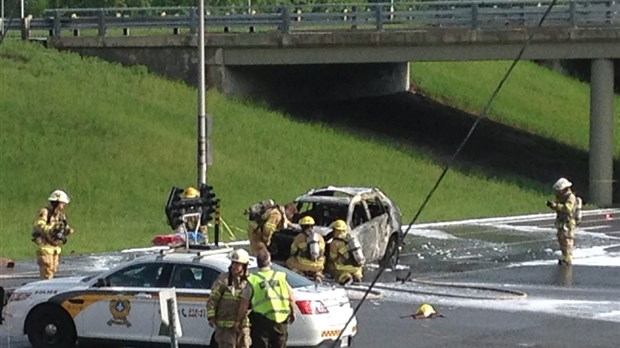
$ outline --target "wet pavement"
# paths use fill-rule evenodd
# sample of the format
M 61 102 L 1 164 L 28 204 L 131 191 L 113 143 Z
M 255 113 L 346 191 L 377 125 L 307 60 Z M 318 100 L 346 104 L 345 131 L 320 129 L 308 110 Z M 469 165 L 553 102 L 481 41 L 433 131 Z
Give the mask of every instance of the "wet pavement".
M 373 290 L 381 294 L 361 304 L 358 314 L 359 330 L 355 347 L 437 347 L 441 346 L 464 347 L 617 347 L 620 340 L 620 209 L 587 211 L 577 234 L 574 266 L 557 265 L 558 251 L 552 214 L 415 225 L 409 232 L 401 257 L 401 266 L 395 271 L 385 271 Z M 90 273 L 111 267 L 144 251 L 109 255 L 93 255 L 64 258 L 59 276 Z M 34 261 L 17 262 L 13 272 L 0 271 L 0 285 L 10 287 L 32 280 L 38 270 Z M 415 320 L 399 317 L 414 312 L 421 303 L 431 303 L 446 317 L 429 320 Z M 0 326 L 0 347 L 15 348 L 30 347 L 24 337 L 5 337 Z M 371 265 L 364 276 L 367 285 L 377 273 L 377 266 Z

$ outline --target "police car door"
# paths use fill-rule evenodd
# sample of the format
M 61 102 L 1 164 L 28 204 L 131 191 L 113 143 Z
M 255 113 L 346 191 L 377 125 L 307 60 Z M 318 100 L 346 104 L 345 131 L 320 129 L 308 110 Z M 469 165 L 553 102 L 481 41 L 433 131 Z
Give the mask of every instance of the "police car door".
M 78 323 L 83 329 L 79 335 L 83 337 L 105 340 L 122 340 L 128 342 L 149 342 L 153 333 L 153 318 L 158 315 L 156 310 L 158 302 L 158 291 L 157 287 L 159 279 L 164 278 L 164 263 L 144 263 L 131 265 L 117 271 L 99 280 L 85 301 L 92 302 L 78 315 Z
M 174 287 L 176 292 L 178 312 L 178 317 L 181 325 L 182 335 L 177 341 L 182 344 L 204 345 L 210 341 L 213 330 L 208 324 L 206 304 L 211 290 L 211 286 L 219 274 L 219 272 L 209 267 L 191 264 L 176 264 L 173 269 L 170 279 L 169 287 Z M 169 343 L 169 333 L 161 324 L 161 319 L 158 314 L 155 319 L 155 331 L 154 342 Z

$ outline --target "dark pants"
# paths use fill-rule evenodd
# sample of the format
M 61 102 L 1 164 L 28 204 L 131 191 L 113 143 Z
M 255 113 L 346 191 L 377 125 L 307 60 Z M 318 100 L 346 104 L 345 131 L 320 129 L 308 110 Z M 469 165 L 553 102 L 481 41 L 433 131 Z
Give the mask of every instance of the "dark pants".
M 288 335 L 287 327 L 288 325 L 286 321 L 283 323 L 277 323 L 262 315 L 253 312 L 249 315 L 251 326 L 251 330 L 252 348 L 285 348 Z

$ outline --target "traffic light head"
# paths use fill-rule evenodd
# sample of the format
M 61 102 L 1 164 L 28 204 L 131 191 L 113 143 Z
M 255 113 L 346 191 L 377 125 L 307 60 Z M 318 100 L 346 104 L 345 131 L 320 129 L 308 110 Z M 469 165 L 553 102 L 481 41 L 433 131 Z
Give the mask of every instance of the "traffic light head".
M 176 229 L 183 224 L 183 215 L 201 213 L 200 225 L 205 225 L 213 219 L 213 215 L 218 207 L 219 201 L 213 191 L 213 186 L 202 184 L 199 189 L 200 194 L 189 196 L 184 194 L 184 189 L 177 187 L 173 187 L 169 194 L 165 209 L 166 216 L 169 224 L 172 229 Z
M 201 184 L 200 189 L 201 198 L 203 201 L 203 208 L 201 218 L 201 224 L 206 224 L 213 219 L 213 215 L 215 212 L 219 203 L 219 199 L 216 198 L 216 194 L 213 190 L 213 186 L 205 184 Z

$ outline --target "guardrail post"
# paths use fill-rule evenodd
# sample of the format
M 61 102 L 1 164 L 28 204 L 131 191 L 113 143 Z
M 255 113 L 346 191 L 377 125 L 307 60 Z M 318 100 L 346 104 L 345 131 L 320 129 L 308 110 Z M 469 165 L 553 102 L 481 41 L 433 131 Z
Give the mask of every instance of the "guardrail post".
M 21 36 L 22 40 L 28 40 L 30 36 L 31 32 L 30 27 L 31 29 L 31 21 L 32 17 L 31 16 L 27 16 L 23 18 L 22 19 L 22 27 Z
M 571 26 L 575 27 L 576 25 L 576 5 L 574 0 L 571 0 L 570 4 L 569 5 L 569 21 Z
M 381 4 L 376 4 L 375 7 L 375 11 L 376 27 L 377 31 L 383 31 L 383 23 L 384 25 L 383 16 L 383 8 Z
M 196 34 L 198 30 L 197 31 L 198 23 L 198 15 L 197 11 L 198 11 L 196 7 L 192 7 L 189 12 L 190 16 L 190 24 L 189 28 L 190 34 Z
M 52 34 L 52 36 L 56 37 L 60 37 L 61 35 L 61 20 L 60 15 L 58 11 L 54 11 Z
M 479 21 L 478 23 L 479 17 L 479 8 L 477 3 L 473 3 L 472 5 L 471 12 L 472 17 L 471 18 L 471 29 L 477 29 L 479 26 Z
M 98 36 L 105 36 L 106 29 L 105 26 L 105 22 L 104 15 L 105 17 L 104 9 L 100 9 L 98 12 Z
M 605 16 L 606 20 L 606 24 L 612 24 L 613 22 L 614 13 L 612 10 L 613 4 L 614 6 L 615 1 L 607 1 L 606 6 L 607 4 L 608 11 L 606 11 L 606 15 Z
M 279 28 L 278 28 L 280 32 L 284 33 L 288 33 L 290 29 L 291 21 L 291 16 L 290 16 L 288 7 L 285 5 L 280 5 L 279 9 L 281 13 L 282 22 L 281 23 Z
M 357 19 L 357 6 L 352 6 L 351 23 L 351 28 L 353 29 L 357 29 L 358 24 Z

